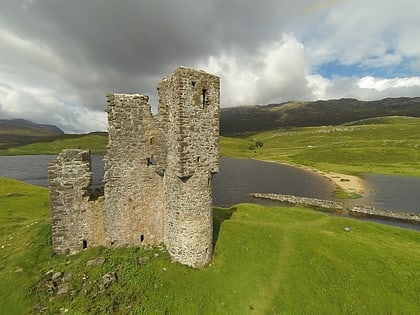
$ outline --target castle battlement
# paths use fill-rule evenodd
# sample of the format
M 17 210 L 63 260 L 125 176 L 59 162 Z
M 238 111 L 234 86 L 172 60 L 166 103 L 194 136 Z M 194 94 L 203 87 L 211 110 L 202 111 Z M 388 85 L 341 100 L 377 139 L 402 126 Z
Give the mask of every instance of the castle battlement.
M 104 191 L 101 197 L 90 188 L 91 177 L 89 152 L 81 150 L 65 150 L 49 165 L 48 172 L 52 213 L 53 247 L 55 252 L 76 252 L 91 246 L 135 246 L 165 244 L 173 260 L 195 267 L 201 267 L 207 264 L 212 254 L 212 199 L 211 186 L 212 176 L 219 168 L 218 138 L 219 134 L 220 84 L 219 76 L 180 66 L 157 85 L 159 105 L 157 114 L 153 115 L 146 95 L 136 94 L 107 94 L 108 106 L 109 140 L 105 157 Z

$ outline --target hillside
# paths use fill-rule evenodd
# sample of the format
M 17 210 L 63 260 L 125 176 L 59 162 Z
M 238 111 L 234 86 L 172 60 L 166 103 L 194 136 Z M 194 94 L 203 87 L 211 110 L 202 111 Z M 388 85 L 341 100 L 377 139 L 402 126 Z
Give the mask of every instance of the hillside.
M 94 154 L 104 154 L 106 151 L 106 146 L 108 142 L 108 137 L 106 132 L 95 132 L 93 133 L 79 135 L 75 134 L 70 134 L 58 135 L 41 139 L 40 138 L 37 142 L 21 145 L 12 146 L 2 150 L 0 149 L 0 156 L 5 155 L 28 155 L 51 154 L 56 154 L 65 149 L 84 149 L 89 150 Z
M 308 102 L 289 102 L 277 104 L 234 107 L 221 109 L 220 122 L 221 135 L 243 134 L 269 130 L 282 129 L 293 127 L 336 125 L 358 120 L 388 116 L 399 116 L 420 117 L 420 97 L 415 98 L 390 98 L 374 101 L 360 101 L 353 99 L 344 99 Z M 8 120 L 0 119 L 0 151 L 37 142 L 46 142 L 61 139 L 65 132 L 55 126 L 35 123 L 27 120 L 19 119 Z M 65 135 L 71 138 L 83 135 Z M 3 155 L 12 153 L 1 152 Z M 105 133 L 95 133 L 105 136 Z
M 51 139 L 53 137 L 64 134 L 64 132 L 56 126 L 36 123 L 28 120 L 20 119 L 13 119 L 9 120 L 5 119 L 0 119 L 0 149 L 5 149 L 9 147 L 31 143 L 47 139 Z
M 294 127 L 282 129 L 257 132 L 248 137 L 221 137 L 220 144 L 220 151 L 223 156 L 244 157 L 268 161 L 284 162 L 311 167 L 319 170 L 358 175 L 365 173 L 412 175 L 420 176 L 420 118 L 395 116 L 388 116 L 361 120 L 333 126 L 303 127 Z M 260 148 L 256 148 L 255 143 L 260 140 L 264 145 Z
M 420 97 L 414 98 L 403 98 L 389 98 L 373 101 L 361 101 L 354 99 L 323 100 L 310 102 L 288 102 L 280 104 L 261 105 L 225 108 L 221 109 L 221 134 L 225 135 L 238 134 L 296 126 L 298 127 L 311 126 L 337 125 L 352 121 L 370 118 L 386 116 L 403 116 L 420 117 Z

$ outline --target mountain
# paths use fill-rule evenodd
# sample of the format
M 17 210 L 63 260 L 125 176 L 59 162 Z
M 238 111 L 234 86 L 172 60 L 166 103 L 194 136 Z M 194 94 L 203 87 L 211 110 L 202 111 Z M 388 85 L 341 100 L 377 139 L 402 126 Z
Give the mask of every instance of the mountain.
M 296 126 L 301 127 L 308 126 L 336 125 L 348 122 L 362 119 L 386 116 L 405 116 L 420 117 L 420 97 L 412 98 L 403 97 L 399 98 L 389 98 L 373 101 L 362 101 L 346 98 L 334 100 L 323 100 L 308 102 L 289 102 L 278 104 L 248 106 L 225 108 L 221 108 L 221 117 L 220 126 L 222 135 L 236 134 Z
M 41 124 L 33 122 L 28 120 L 22 119 L 13 119 L 9 120 L 5 119 L 0 119 L 0 149 L 4 149 L 13 146 L 17 145 L 21 145 L 31 143 L 52 138 L 56 136 L 63 135 L 64 133 L 61 129 L 53 125 Z

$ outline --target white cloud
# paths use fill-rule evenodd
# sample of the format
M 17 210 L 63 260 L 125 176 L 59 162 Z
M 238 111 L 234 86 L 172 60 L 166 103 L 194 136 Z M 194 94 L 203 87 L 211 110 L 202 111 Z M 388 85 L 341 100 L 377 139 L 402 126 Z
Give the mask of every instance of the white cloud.
M 259 77 L 251 70 L 253 69 L 242 62 L 244 61 L 232 56 L 222 55 L 217 57 L 210 56 L 207 64 L 197 66 L 209 72 L 217 74 L 221 76 L 221 97 L 222 106 L 230 106 L 252 104 L 257 103 L 256 94 L 256 83 Z
M 354 98 L 362 100 L 371 100 L 380 99 L 388 97 L 399 97 L 403 96 L 410 97 L 416 97 L 420 95 L 420 77 L 413 77 L 389 79 L 377 78 L 370 76 L 361 78 L 355 77 L 335 77 L 331 79 L 316 76 L 313 79 L 313 91 L 316 92 L 318 87 L 319 95 L 314 94 L 320 99 Z
M 362 78 L 358 80 L 357 84 L 360 88 L 365 89 L 374 89 L 379 91 L 383 91 L 387 89 L 394 88 L 399 88 L 404 87 L 402 88 L 419 87 L 420 89 L 420 77 L 395 78 L 391 79 L 386 79 L 376 78 L 371 76 L 367 76 Z
M 304 39 L 305 46 L 310 53 L 311 64 L 316 67 L 326 62 L 337 61 L 345 65 L 367 65 L 377 67 L 385 67 L 391 65 L 397 65 L 403 60 L 417 59 L 420 54 L 420 48 L 417 44 L 420 33 L 420 25 L 418 21 L 418 12 L 420 12 L 420 2 L 416 0 L 386 1 L 378 0 L 365 1 L 360 0 L 341 1 L 331 8 L 318 14 L 315 20 L 311 20 L 311 25 L 304 24 L 301 35 Z
M 16 87 L 10 85 L 0 84 L 0 97 L 1 101 L 0 112 L 1 116 L 6 119 L 21 118 L 47 124 L 53 124 L 58 126 L 68 133 L 82 133 L 88 131 L 107 130 L 105 112 L 91 111 L 85 108 L 78 106 L 72 98 L 64 99 L 56 96 L 54 91 L 45 88 L 27 87 L 20 86 Z
M 234 52 L 217 57 L 211 56 L 206 64 L 198 66 L 222 76 L 222 106 L 232 106 L 252 104 L 264 104 L 295 100 L 307 100 L 328 99 L 348 97 L 364 100 L 369 100 L 387 97 L 397 97 L 402 95 L 411 96 L 420 95 L 420 77 L 408 77 L 387 79 L 370 76 L 334 77 L 330 79 L 324 77 L 319 74 L 309 72 L 312 67 L 303 43 L 298 41 L 293 35 L 283 34 L 279 40 L 260 49 L 258 54 L 250 56 L 241 55 Z M 376 65 L 390 66 L 399 62 L 400 58 L 399 54 L 386 54 L 379 60 L 374 61 Z
M 293 35 L 287 34 L 283 34 L 280 40 L 265 47 L 261 50 L 261 63 L 257 88 L 258 97 L 259 101 L 264 103 L 294 99 L 298 97 L 305 99 L 308 95 L 306 75 L 307 69 L 307 64 L 305 56 L 304 46 Z
M 310 96 L 306 74 L 307 68 L 304 47 L 293 35 L 287 34 L 283 34 L 279 40 L 262 47 L 257 53 L 251 56 L 246 55 L 242 55 L 236 52 L 219 56 L 211 56 L 206 64 L 202 64 L 197 66 L 206 70 L 217 74 L 222 77 L 222 102 L 223 106 L 232 106 L 250 104 L 265 104 L 265 103 L 282 101 Z
M 371 57 L 361 61 L 359 65 L 364 66 L 376 68 L 391 67 L 395 67 L 401 64 L 404 60 L 402 54 L 398 53 L 385 53 L 385 54 L 378 56 Z
M 327 92 L 328 88 L 332 85 L 332 82 L 326 78 L 322 77 L 321 75 L 315 74 L 313 75 L 307 75 L 306 78 L 308 82 L 308 87 L 311 91 L 312 93 L 313 99 L 317 100 L 324 99 L 327 97 Z

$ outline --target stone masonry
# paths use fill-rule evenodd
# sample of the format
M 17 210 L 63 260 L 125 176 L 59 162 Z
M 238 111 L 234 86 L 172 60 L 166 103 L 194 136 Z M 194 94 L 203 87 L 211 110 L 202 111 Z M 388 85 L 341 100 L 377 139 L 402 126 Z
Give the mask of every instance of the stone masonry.
M 105 161 L 105 167 L 103 196 L 98 196 L 98 192 L 91 189 L 90 155 L 86 150 L 63 150 L 48 168 L 52 216 L 53 248 L 55 252 L 67 252 L 74 253 L 91 246 L 138 246 L 164 243 L 173 260 L 193 267 L 204 267 L 212 256 L 212 201 L 211 188 L 212 176 L 219 170 L 218 147 L 220 96 L 220 82 L 218 76 L 180 66 L 158 84 L 159 105 L 157 114 L 153 115 L 146 95 L 107 94 L 108 104 L 109 139 Z

